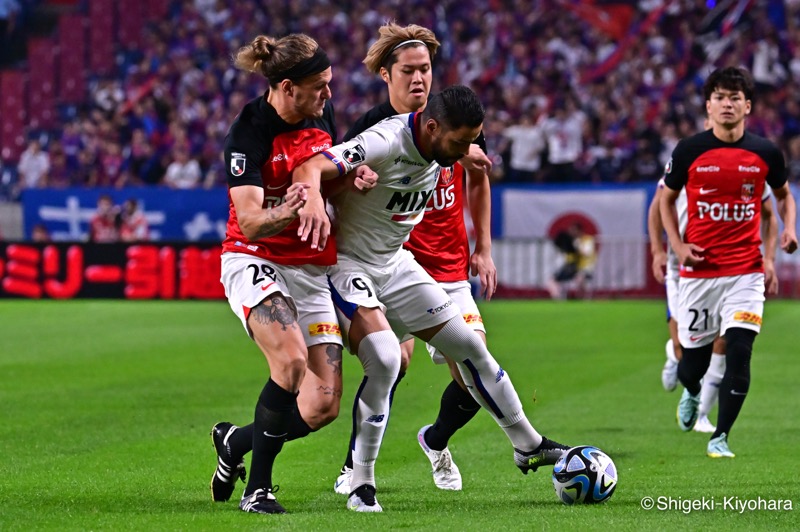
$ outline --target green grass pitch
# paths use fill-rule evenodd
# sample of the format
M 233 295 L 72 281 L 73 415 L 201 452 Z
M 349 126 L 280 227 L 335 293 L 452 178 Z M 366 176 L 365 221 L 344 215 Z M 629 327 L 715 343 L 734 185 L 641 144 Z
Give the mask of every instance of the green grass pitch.
M 356 514 L 345 510 L 345 499 L 331 490 L 346 448 L 352 399 L 362 374 L 356 358 L 345 354 L 345 392 L 340 419 L 321 431 L 284 447 L 274 471 L 280 500 L 290 513 L 281 517 L 242 514 L 233 502 L 212 504 L 207 486 L 216 462 L 208 434 L 213 423 L 225 419 L 242 425 L 251 419 L 255 400 L 267 376 L 266 363 L 225 302 L 0 301 L 0 529 L 147 530 L 277 529 L 281 530 L 408 529 L 451 530 L 598 530 L 800 529 L 799 443 L 800 439 L 797 346 L 800 305 L 789 301 L 767 301 L 764 330 L 755 343 L 750 394 L 730 439 L 735 460 L 713 460 L 705 457 L 706 435 L 680 432 L 674 422 L 678 393 L 665 393 L 659 384 L 666 330 L 662 301 L 565 302 L 491 302 L 482 306 L 492 352 L 512 378 L 533 423 L 543 434 L 570 444 L 593 444 L 607 451 L 617 463 L 620 478 L 616 493 L 605 506 L 565 507 L 555 498 L 549 468 L 523 477 L 513 465 L 511 444 L 486 413 L 480 413 L 449 445 L 465 479 L 463 492 L 442 492 L 433 487 L 428 462 L 416 444 L 417 429 L 435 419 L 441 392 L 449 380 L 446 368 L 433 365 L 419 344 L 410 370 L 397 391 L 392 416 L 376 470 L 382 514 Z M 736 501 L 791 499 L 793 511 L 737 510 L 723 507 L 726 496 Z M 680 504 L 714 500 L 714 510 L 642 510 L 644 496 Z

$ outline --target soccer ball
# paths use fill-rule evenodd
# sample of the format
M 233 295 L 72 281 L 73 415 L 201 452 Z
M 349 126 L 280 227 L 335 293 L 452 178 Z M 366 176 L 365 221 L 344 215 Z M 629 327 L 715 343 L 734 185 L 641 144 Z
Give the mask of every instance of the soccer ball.
M 601 450 L 592 446 L 578 446 L 570 449 L 563 454 L 555 464 L 552 477 L 556 494 L 562 502 L 568 505 L 579 503 L 592 504 L 605 502 L 611 497 L 615 490 L 617 483 L 617 469 L 611 458 Z

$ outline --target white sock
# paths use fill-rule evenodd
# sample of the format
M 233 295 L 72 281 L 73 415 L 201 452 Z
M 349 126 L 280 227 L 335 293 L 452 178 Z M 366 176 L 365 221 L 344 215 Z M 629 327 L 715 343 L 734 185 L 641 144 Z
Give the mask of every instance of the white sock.
M 542 437 L 532 426 L 525 415 L 517 393 L 507 374 L 498 364 L 479 337 L 473 330 L 468 327 L 460 316 L 450 320 L 428 343 L 444 353 L 453 353 L 452 358 L 456 361 L 467 388 L 478 403 L 489 412 L 511 441 L 515 448 L 525 451 L 530 451 L 538 447 L 542 441 Z
M 365 376 L 356 398 L 356 409 L 354 413 L 355 439 L 353 454 L 353 470 L 351 484 L 352 491 L 365 484 L 375 486 L 374 467 L 388 420 L 390 403 L 390 392 L 399 372 L 401 354 L 399 342 L 391 330 L 369 333 L 360 342 L 357 355 L 363 366 Z
M 668 359 L 676 364 L 680 363 L 675 354 L 674 343 L 670 337 L 666 344 L 666 354 Z
M 703 378 L 700 396 L 700 403 L 698 409 L 698 413 L 699 417 L 707 416 L 717 401 L 719 393 L 719 387 L 725 371 L 726 363 L 725 354 L 713 353 L 711 359 L 708 370 Z

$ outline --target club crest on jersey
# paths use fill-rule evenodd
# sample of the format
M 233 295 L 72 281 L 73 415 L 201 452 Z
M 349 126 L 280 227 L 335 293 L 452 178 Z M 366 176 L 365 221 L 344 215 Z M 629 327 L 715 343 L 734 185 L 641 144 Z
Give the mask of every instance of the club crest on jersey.
M 232 152 L 231 156 L 230 167 L 232 175 L 236 177 L 242 176 L 245 170 L 246 162 L 246 156 L 242 153 Z
M 364 161 L 365 157 L 365 149 L 359 144 L 357 144 L 351 148 L 346 149 L 343 153 L 343 159 L 350 164 L 356 164 Z
M 752 200 L 755 194 L 755 182 L 749 180 L 742 183 L 741 193 L 741 197 L 743 201 L 748 201 Z
M 670 158 L 668 162 L 666 164 L 664 170 L 664 174 L 667 175 L 671 173 L 673 162 L 672 158 Z
M 454 176 L 453 168 L 449 167 L 445 168 L 439 168 L 438 175 L 438 180 L 441 185 L 446 186 L 450 184 L 453 180 Z

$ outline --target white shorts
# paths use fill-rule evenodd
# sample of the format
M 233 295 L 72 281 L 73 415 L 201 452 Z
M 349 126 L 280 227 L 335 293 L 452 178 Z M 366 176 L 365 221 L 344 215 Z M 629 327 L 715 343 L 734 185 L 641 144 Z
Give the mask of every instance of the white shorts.
M 673 277 L 667 277 L 665 281 L 667 301 L 667 319 L 675 319 L 677 322 L 678 311 L 679 289 L 679 279 L 678 275 Z
M 728 328 L 738 327 L 760 332 L 765 296 L 764 273 L 752 273 L 743 275 L 712 278 L 681 278 L 679 285 L 678 333 L 681 345 L 686 348 L 700 347 L 713 342 L 717 334 L 724 335 Z
M 384 267 L 375 267 L 343 254 L 339 254 L 337 264 L 329 268 L 328 273 L 332 290 L 332 295 L 341 326 L 343 337 L 347 339 L 353 313 L 359 306 L 382 309 L 398 339 L 402 339 L 406 333 L 421 331 L 444 323 L 462 313 L 453 300 L 415 260 L 408 250 L 401 250 L 391 264 Z
M 276 264 L 267 260 L 248 254 L 227 252 L 222 255 L 221 281 L 225 289 L 226 296 L 233 311 L 239 318 L 248 334 L 252 337 L 252 333 L 246 322 L 251 309 L 272 294 L 281 293 L 293 307 L 307 347 L 319 344 L 328 343 L 342 345 L 342 339 L 326 276 L 327 267 L 310 265 L 293 266 Z
M 486 332 L 480 312 L 472 295 L 470 282 L 466 281 L 461 281 L 457 282 L 438 283 L 453 300 L 461 311 L 462 316 L 469 327 L 475 331 Z M 432 346 L 426 343 L 426 348 L 431 357 L 432 361 L 437 364 L 444 364 L 446 361 L 442 353 Z

